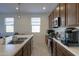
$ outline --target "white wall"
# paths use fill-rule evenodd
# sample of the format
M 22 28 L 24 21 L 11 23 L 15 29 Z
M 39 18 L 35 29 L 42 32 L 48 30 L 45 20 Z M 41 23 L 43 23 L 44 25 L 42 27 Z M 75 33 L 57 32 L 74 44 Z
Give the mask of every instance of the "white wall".
M 24 33 L 28 34 L 33 32 L 30 31 L 32 31 L 31 28 L 31 17 L 40 17 L 41 19 L 41 30 L 40 28 L 41 32 L 39 33 L 33 33 L 34 35 L 34 41 L 33 39 L 34 43 L 34 47 L 39 47 L 39 45 L 40 45 L 44 46 L 45 42 L 44 38 L 45 39 L 46 30 L 48 29 L 48 15 L 46 14 L 24 14 L 26 15 L 22 15 L 21 19 L 16 19 L 15 22 L 15 32 Z
M 45 33 L 45 30 L 48 29 L 48 15 L 46 14 L 24 14 L 26 15 L 22 15 L 21 19 L 15 19 L 15 32 L 20 32 L 24 33 L 22 32 L 27 33 L 31 33 L 31 17 L 41 17 L 41 30 L 40 34 Z
M 5 17 L 15 17 L 15 21 L 14 28 L 15 28 L 14 31 L 16 32 L 29 34 L 32 33 L 31 30 L 31 17 L 41 17 L 41 32 L 39 33 L 34 33 L 34 37 L 35 41 L 34 39 L 34 44 L 38 46 L 39 45 L 42 44 L 43 45 L 45 37 L 46 30 L 48 29 L 48 15 L 46 14 L 22 14 L 22 15 L 21 19 L 17 19 L 15 16 L 17 15 L 14 14 L 0 14 L 0 33 L 1 31 L 4 35 L 5 31 L 4 20 Z M 7 34 L 9 35 L 8 32 Z M 37 44 L 38 42 L 38 45 Z

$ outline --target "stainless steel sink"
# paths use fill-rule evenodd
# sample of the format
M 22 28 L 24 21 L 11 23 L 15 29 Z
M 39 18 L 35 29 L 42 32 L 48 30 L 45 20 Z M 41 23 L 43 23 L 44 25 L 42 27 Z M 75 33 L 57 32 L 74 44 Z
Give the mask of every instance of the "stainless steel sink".
M 16 40 L 12 40 L 7 44 L 20 44 L 24 42 L 27 38 L 19 38 Z
M 25 41 L 12 41 L 7 44 L 20 44 Z
M 23 41 L 27 39 L 28 38 L 18 38 L 18 41 Z

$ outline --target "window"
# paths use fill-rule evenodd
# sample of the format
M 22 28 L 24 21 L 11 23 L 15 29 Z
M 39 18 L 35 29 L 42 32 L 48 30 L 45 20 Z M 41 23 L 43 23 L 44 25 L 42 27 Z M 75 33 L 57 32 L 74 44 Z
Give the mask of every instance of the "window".
M 5 18 L 5 20 L 6 32 L 14 32 L 14 18 Z
M 31 18 L 32 30 L 32 32 L 38 32 L 39 34 L 40 30 L 40 18 L 36 17 L 35 18 Z

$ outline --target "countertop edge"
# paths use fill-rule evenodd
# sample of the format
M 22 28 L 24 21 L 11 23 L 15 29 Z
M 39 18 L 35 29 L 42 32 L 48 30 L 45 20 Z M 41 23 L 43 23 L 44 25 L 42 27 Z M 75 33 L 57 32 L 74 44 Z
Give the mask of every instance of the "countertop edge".
M 74 55 L 77 56 L 79 55 L 77 54 L 71 50 L 65 45 L 58 40 L 54 38 L 53 39 L 53 40 L 60 44 L 62 46 Z
M 16 51 L 14 55 L 11 56 L 15 56 L 20 50 L 22 47 L 23 49 L 23 47 L 28 41 L 29 40 L 33 37 L 33 35 L 29 35 L 31 36 L 21 44 L 20 43 L 21 47 L 18 49 L 17 53 Z

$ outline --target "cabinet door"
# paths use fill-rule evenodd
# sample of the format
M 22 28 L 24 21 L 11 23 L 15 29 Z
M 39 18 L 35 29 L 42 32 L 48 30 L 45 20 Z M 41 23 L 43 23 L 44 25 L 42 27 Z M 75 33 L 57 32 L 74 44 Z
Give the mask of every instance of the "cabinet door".
M 49 19 L 49 29 L 53 28 L 52 27 L 52 17 L 51 19 L 52 16 L 50 14 Z
M 61 21 L 62 26 L 66 26 L 66 16 L 65 18 L 66 15 L 66 11 L 65 13 L 66 9 L 65 11 L 66 7 L 65 9 L 66 4 L 65 3 L 61 3 L 59 4 L 60 8 L 60 15 L 61 19 L 62 23 Z
M 28 49 L 27 51 L 28 47 L 27 43 L 26 43 L 23 48 L 23 56 L 27 56 L 28 54 Z
M 15 56 L 22 56 L 22 48 L 19 52 L 18 50 L 18 54 L 17 52 Z
M 51 23 L 52 27 L 51 25 L 52 28 L 54 25 L 54 12 L 52 12 L 51 15 Z
M 57 44 L 53 39 L 53 56 L 56 56 L 57 51 L 55 50 L 57 49 L 56 46 L 57 48 L 56 44 Z
M 47 46 L 48 44 L 48 37 L 49 36 L 45 35 L 45 40 Z
M 61 45 L 57 43 L 57 56 L 74 56 L 71 52 L 66 49 Z
M 63 51 L 62 53 L 61 49 L 57 48 L 57 55 L 55 56 L 63 56 Z
M 79 3 L 77 3 L 77 23 L 79 26 Z
M 71 53 L 71 52 L 64 48 L 64 52 L 63 55 L 66 56 L 73 56 L 75 55 Z
M 77 4 L 75 3 L 70 3 L 66 4 L 66 20 L 67 26 L 75 26 L 77 22 Z
M 54 18 L 55 18 L 59 17 L 59 4 L 58 4 L 54 11 Z
M 27 50 L 28 56 L 31 56 L 31 40 L 30 40 L 27 42 L 28 46 Z
M 31 50 L 31 54 L 32 54 L 33 46 L 33 37 L 29 40 L 31 40 L 31 48 L 30 46 Z
M 32 48 L 31 42 L 32 44 L 31 40 L 32 38 L 27 42 L 26 43 L 23 48 L 23 56 L 31 56 L 31 46 Z
M 63 52 L 64 53 L 63 47 L 61 45 L 57 43 L 57 50 L 56 54 L 57 52 L 57 56 L 64 56 Z

